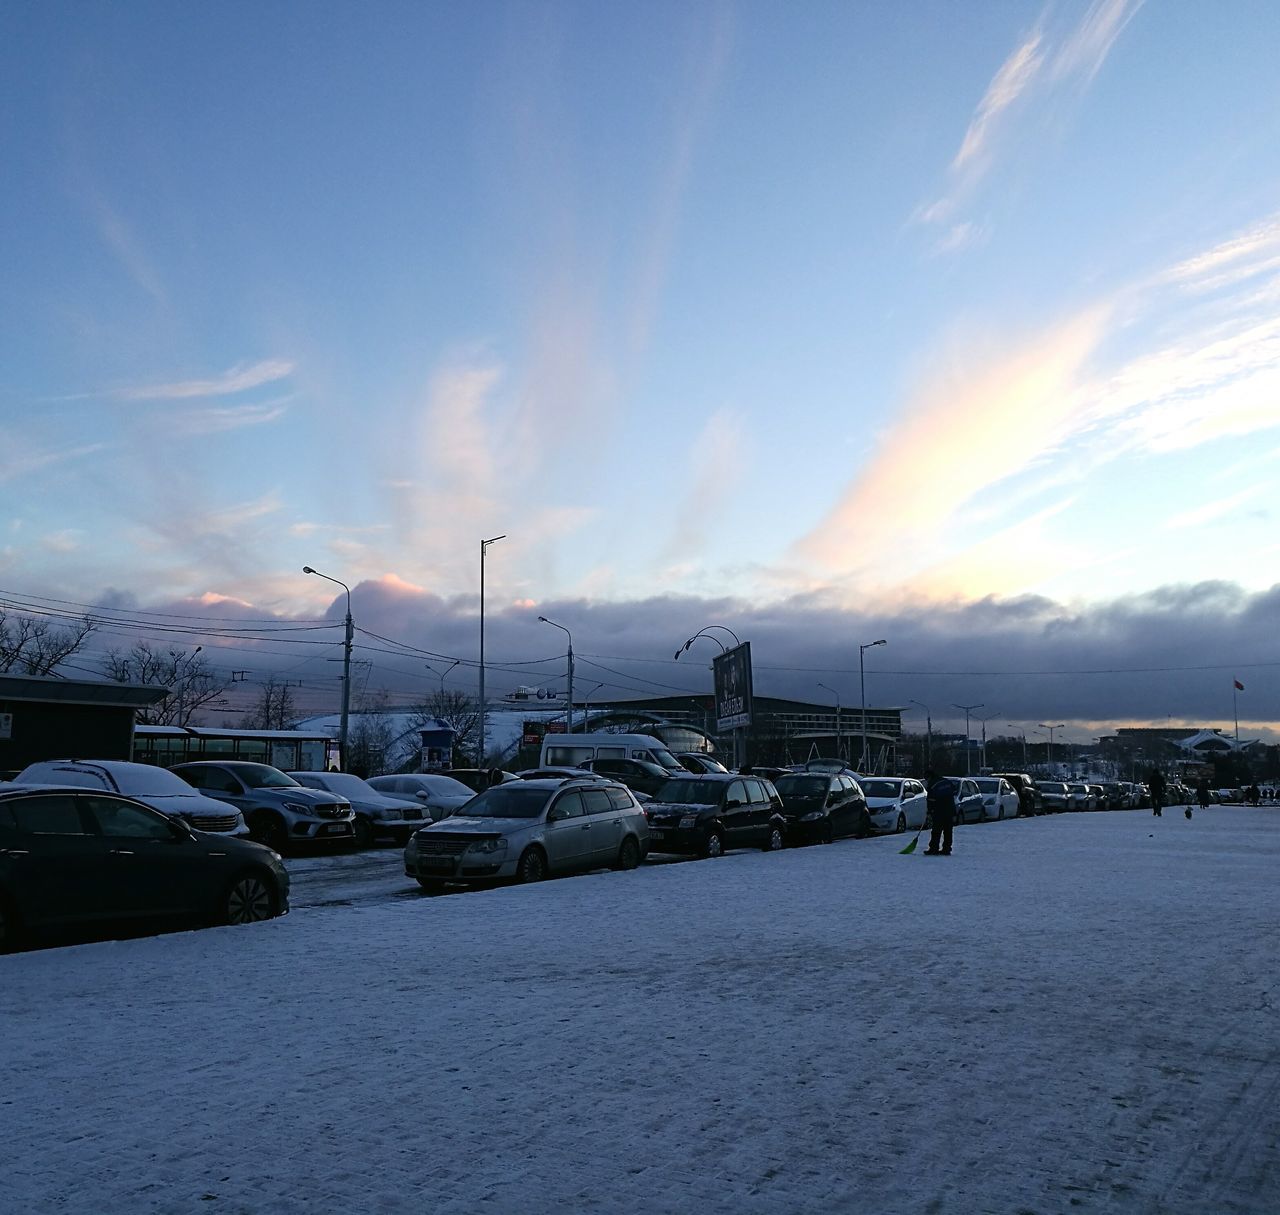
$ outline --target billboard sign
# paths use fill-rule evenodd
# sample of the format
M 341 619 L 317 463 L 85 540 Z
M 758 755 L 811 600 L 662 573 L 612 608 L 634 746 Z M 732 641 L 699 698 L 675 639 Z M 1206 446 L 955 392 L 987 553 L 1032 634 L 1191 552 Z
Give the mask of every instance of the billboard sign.
M 713 661 L 715 708 L 718 731 L 750 726 L 752 713 L 752 673 L 750 651 L 750 642 L 745 642 L 723 653 Z

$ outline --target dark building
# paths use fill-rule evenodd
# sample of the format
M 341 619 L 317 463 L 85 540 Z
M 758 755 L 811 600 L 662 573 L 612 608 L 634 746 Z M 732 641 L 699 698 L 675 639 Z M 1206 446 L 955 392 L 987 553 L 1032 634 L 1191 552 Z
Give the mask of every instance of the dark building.
M 99 681 L 79 681 L 53 677 L 4 674 L 0 676 L 0 775 L 15 772 L 34 762 L 51 759 L 84 758 L 129 760 L 132 756 L 135 713 L 165 698 L 169 691 L 164 688 Z

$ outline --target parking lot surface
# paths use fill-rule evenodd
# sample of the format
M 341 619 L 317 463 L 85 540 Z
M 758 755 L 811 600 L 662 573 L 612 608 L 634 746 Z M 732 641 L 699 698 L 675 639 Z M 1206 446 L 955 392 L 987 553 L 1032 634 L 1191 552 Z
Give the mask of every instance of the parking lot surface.
M 38 951 L 0 959 L 0 1123 L 7 1159 L 0 1206 L 21 1212 L 634 1211 L 677 1212 L 1273 1212 L 1280 1208 L 1280 1065 L 1274 887 L 1280 852 L 1280 810 L 1231 808 L 1156 820 L 1143 811 L 1047 817 L 961 828 L 953 858 L 900 856 L 901 836 L 644 868 L 451 897 L 425 898 L 398 871 L 396 850 L 294 862 L 295 911 L 269 923 Z

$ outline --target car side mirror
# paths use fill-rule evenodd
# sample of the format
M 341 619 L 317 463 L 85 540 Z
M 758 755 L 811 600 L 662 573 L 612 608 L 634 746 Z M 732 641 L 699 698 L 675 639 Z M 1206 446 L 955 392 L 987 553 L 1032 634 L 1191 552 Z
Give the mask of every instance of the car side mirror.
M 183 819 L 176 815 L 169 817 L 169 826 L 175 842 L 188 842 L 195 838 L 193 830 Z
M 733 798 L 726 801 L 726 809 L 733 809 L 741 807 L 744 803 L 739 799 Z
M 548 812 L 546 821 L 549 825 L 557 822 L 562 821 L 568 817 L 567 813 L 561 809 L 557 808 L 553 808 Z
M 430 795 L 429 791 L 420 789 L 415 792 L 415 795 L 418 800 L 425 802 L 429 800 Z

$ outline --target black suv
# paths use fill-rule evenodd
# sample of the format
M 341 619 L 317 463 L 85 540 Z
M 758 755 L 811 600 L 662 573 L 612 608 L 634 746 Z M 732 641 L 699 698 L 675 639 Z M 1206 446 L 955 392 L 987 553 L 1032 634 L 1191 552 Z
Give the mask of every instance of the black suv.
M 585 761 L 582 766 L 586 769 L 622 783 L 633 791 L 653 796 L 670 777 L 670 772 L 655 762 L 624 758 L 603 758 Z
M 776 788 L 783 801 L 783 812 L 787 820 L 789 841 L 795 843 L 812 842 L 829 843 L 837 837 L 853 835 L 862 838 L 871 834 L 871 822 L 863 790 L 852 777 L 842 773 L 805 772 L 785 774 L 777 779 Z
M 759 778 L 726 773 L 674 777 L 665 782 L 645 808 L 648 818 L 651 851 L 717 857 L 730 848 L 756 847 L 768 851 L 780 850 L 785 844 L 787 824 L 779 794 L 770 781 Z

